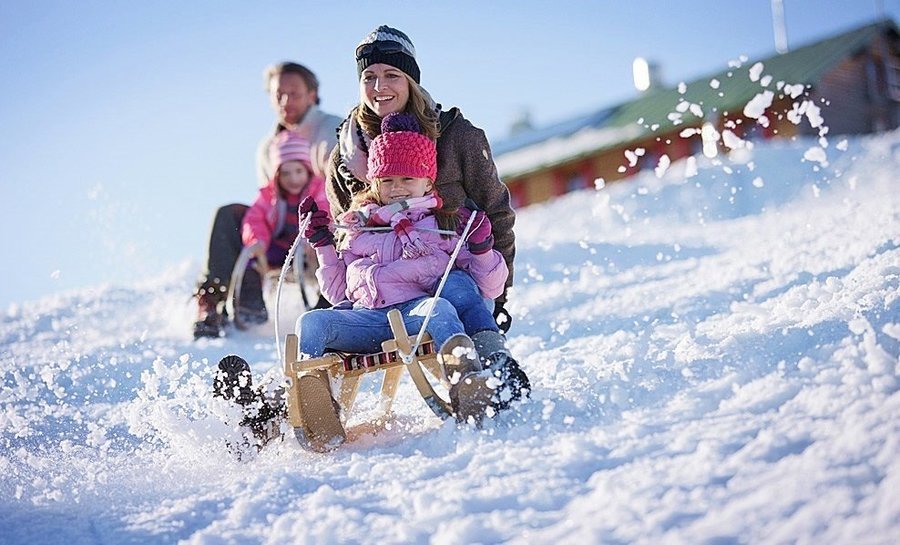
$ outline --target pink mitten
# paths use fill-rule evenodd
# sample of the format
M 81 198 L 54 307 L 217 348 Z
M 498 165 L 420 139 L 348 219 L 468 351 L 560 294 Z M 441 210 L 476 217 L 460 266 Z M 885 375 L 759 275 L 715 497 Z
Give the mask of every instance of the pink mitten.
M 490 221 L 484 211 L 479 210 L 474 212 L 475 216 L 467 238 L 469 251 L 477 255 L 485 253 L 492 249 L 494 241 L 492 234 L 492 227 Z

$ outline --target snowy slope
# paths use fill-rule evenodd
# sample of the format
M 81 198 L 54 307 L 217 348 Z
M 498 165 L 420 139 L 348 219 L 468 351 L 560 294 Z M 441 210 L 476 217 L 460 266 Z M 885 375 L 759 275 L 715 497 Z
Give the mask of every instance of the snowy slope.
M 434 418 L 405 378 L 391 428 L 372 435 L 363 424 L 374 409 L 374 381 L 364 383 L 354 441 L 329 455 L 310 454 L 289 440 L 239 463 L 222 446 L 235 433 L 221 422 L 228 409 L 210 398 L 211 366 L 227 352 L 241 353 L 259 375 L 277 376 L 279 367 L 269 328 L 235 334 L 224 340 L 192 342 L 189 335 L 192 312 L 187 299 L 198 266 L 187 262 L 165 276 L 127 287 L 102 287 L 14 305 L 0 319 L 0 543 L 11 543 L 568 543 L 892 543 L 900 531 L 900 401 L 897 364 L 900 351 L 900 204 L 896 172 L 900 171 L 900 133 L 831 143 L 827 167 L 811 141 L 759 145 L 730 160 L 685 161 L 594 192 L 581 192 L 520 212 L 511 345 L 536 387 L 532 399 L 478 432 Z

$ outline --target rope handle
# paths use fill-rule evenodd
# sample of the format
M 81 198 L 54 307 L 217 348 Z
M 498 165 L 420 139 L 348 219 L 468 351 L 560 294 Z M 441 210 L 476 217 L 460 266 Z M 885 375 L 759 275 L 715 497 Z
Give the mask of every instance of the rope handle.
M 294 258 L 296 250 L 303 237 L 302 235 L 309 223 L 311 216 L 310 214 L 303 218 L 298 226 L 298 233 L 288 252 L 279 275 L 278 284 L 276 291 L 276 297 L 274 327 L 274 333 L 276 349 L 279 362 L 282 362 L 281 343 L 279 336 L 279 325 L 280 305 L 282 289 L 286 275 Z
M 408 365 L 412 362 L 413 358 L 421 343 L 425 333 L 426 327 L 429 321 L 438 297 L 442 291 L 458 255 L 467 236 L 476 215 L 473 212 L 470 216 L 461 234 L 452 254 L 436 291 L 430 302 L 424 321 L 416 337 L 416 341 L 412 347 L 409 354 L 400 354 L 404 363 Z

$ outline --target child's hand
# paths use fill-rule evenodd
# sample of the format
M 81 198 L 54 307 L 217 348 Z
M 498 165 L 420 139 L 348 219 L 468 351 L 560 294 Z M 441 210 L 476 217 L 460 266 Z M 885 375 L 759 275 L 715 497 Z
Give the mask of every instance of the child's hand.
M 474 212 L 475 216 L 468 235 L 468 247 L 470 252 L 477 255 L 485 253 L 492 249 L 494 241 L 492 234 L 492 227 L 490 221 L 484 211 L 480 211 Z
M 367 218 L 362 211 L 354 210 L 348 210 L 339 217 L 339 223 L 351 234 L 356 234 L 362 231 L 362 228 L 366 226 L 366 222 Z
M 257 241 L 247 248 L 249 249 L 250 255 L 254 260 L 252 266 L 263 276 L 268 270 L 268 265 L 266 253 L 266 249 L 261 242 Z
M 330 219 L 327 212 L 319 209 L 315 201 L 312 197 L 308 196 L 301 201 L 299 207 L 298 214 L 302 221 L 306 223 L 303 235 L 314 248 L 325 247 L 323 246 L 334 245 L 334 237 L 329 228 L 331 223 Z

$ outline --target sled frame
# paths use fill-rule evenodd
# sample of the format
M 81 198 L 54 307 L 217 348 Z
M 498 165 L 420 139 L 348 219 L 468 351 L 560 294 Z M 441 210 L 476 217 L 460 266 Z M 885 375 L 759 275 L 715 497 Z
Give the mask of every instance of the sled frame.
M 367 374 L 383 371 L 380 406 L 381 418 L 385 420 L 391 415 L 391 409 L 404 369 L 408 371 L 417 389 L 430 409 L 438 416 L 445 419 L 454 415 L 449 399 L 449 384 L 434 350 L 434 343 L 427 334 L 416 353 L 412 355 L 408 364 L 403 361 L 417 338 L 408 334 L 399 310 L 393 308 L 387 315 L 394 337 L 382 342 L 382 352 L 371 354 L 355 354 L 332 352 L 318 358 L 299 360 L 299 339 L 294 333 L 286 336 L 284 358 L 284 372 L 289 381 L 285 392 L 288 418 L 294 428 L 303 428 L 303 420 L 299 407 L 298 377 L 308 373 L 323 373 L 327 375 L 329 387 L 336 381 L 340 384 L 338 395 L 331 394 L 340 407 L 341 418 L 345 423 L 349 418 L 359 389 L 360 379 Z M 443 395 L 439 394 L 432 383 L 426 376 L 424 370 L 428 371 L 436 380 Z
M 317 303 L 319 296 L 318 282 L 315 276 L 316 265 L 310 266 L 310 263 L 316 263 L 315 255 L 308 246 L 304 251 L 302 258 L 293 260 L 291 281 L 299 284 L 302 307 L 299 312 L 312 309 Z M 244 247 L 241 252 L 233 268 L 226 301 L 226 312 L 232 319 L 236 328 L 243 331 L 249 329 L 251 325 L 243 322 L 236 311 L 240 304 L 241 291 L 245 272 L 252 258 L 249 247 Z M 270 267 L 266 264 L 266 271 L 262 276 L 264 297 L 266 292 L 266 286 L 272 287 L 278 284 L 280 267 Z M 268 305 L 273 312 L 277 312 L 276 305 Z

